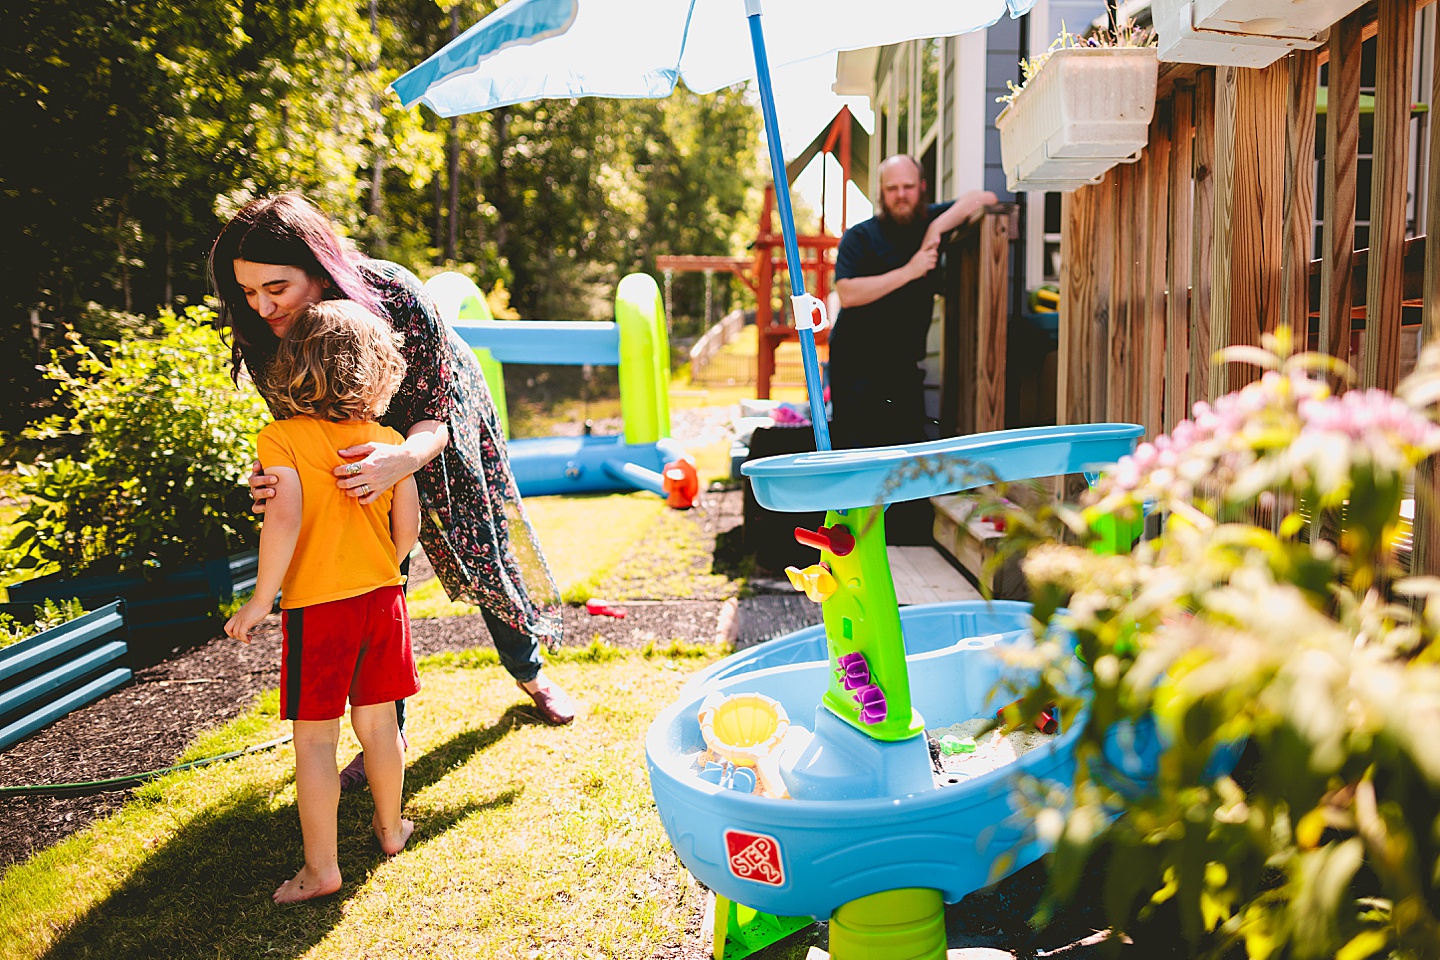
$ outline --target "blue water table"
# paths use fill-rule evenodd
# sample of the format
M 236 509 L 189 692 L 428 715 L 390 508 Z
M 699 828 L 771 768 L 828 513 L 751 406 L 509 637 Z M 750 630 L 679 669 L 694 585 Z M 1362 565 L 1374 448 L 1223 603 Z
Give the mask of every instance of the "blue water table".
M 680 860 L 717 895 L 717 958 L 724 956 L 725 912 L 734 924 L 735 904 L 780 917 L 829 919 L 829 945 L 835 960 L 944 960 L 944 906 L 1038 858 L 1044 851 L 1014 804 L 1017 777 L 1070 784 L 1074 770 L 1074 746 L 1086 716 L 1065 717 L 1038 747 L 970 776 L 947 776 L 931 748 L 937 730 L 997 716 L 1003 681 L 1026 682 L 996 651 L 1034 642 L 1028 603 L 970 601 L 898 607 L 885 545 L 884 505 L 1012 480 L 1097 471 L 1131 451 L 1144 430 L 1136 424 L 1103 424 L 1010 430 L 903 446 L 796 454 L 751 461 L 744 466 L 760 505 L 780 512 L 828 511 L 819 530 L 796 529 L 797 539 L 820 550 L 816 565 L 788 571 L 796 586 L 822 605 L 823 623 L 727 657 L 691 681 L 647 731 L 647 758 L 657 809 Z M 1076 670 L 1073 691 L 1083 695 L 1083 674 Z
M 477 354 L 508 438 L 503 379 L 504 364 L 611 365 L 618 367 L 623 435 L 529 438 L 508 441 L 509 460 L 522 497 L 645 490 L 665 496 L 664 468 L 684 458 L 684 448 L 671 438 L 667 387 L 670 380 L 668 339 L 662 297 L 655 280 L 644 273 L 623 277 L 616 291 L 616 319 L 612 322 L 570 321 L 495 321 L 479 288 L 465 275 L 449 271 L 432 277 L 424 286 L 439 308 L 442 318 Z

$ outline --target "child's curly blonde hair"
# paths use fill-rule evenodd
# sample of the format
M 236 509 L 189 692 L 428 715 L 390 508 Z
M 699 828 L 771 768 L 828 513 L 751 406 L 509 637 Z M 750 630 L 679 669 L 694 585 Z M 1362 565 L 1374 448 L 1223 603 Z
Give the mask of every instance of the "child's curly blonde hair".
M 404 378 L 406 364 L 398 346 L 404 341 L 388 324 L 358 304 L 348 300 L 327 300 L 311 305 L 298 314 L 269 367 L 266 378 L 273 387 L 275 414 L 282 419 L 300 416 L 336 422 L 351 420 L 377 420 L 385 411 Z

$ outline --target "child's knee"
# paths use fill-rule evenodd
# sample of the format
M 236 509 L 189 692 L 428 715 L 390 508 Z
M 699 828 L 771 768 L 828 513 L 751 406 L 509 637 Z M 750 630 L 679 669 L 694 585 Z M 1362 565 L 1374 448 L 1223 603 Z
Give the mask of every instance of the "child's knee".
M 391 702 L 381 704 L 361 705 L 351 707 L 351 723 L 357 737 L 361 740 L 398 737 L 399 729 L 395 709 Z
M 339 738 L 340 719 L 336 718 L 332 720 L 316 721 L 298 720 L 292 721 L 293 737 L 297 745 L 325 745 L 338 746 Z

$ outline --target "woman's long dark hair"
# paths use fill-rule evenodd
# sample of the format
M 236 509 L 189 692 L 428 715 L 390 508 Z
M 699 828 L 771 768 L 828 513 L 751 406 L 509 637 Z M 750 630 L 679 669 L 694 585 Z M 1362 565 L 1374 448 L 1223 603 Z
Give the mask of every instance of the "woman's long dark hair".
M 325 286 L 327 299 L 350 299 L 373 313 L 384 315 L 382 306 L 357 265 L 360 258 L 348 252 L 327 216 L 299 193 L 289 192 L 253 200 L 242 208 L 220 232 L 209 255 L 209 278 L 219 302 L 218 327 L 232 332 L 232 377 L 238 380 L 241 363 L 247 364 L 253 377 L 262 372 L 280 342 L 269 327 L 249 305 L 233 270 L 233 260 L 299 268 Z

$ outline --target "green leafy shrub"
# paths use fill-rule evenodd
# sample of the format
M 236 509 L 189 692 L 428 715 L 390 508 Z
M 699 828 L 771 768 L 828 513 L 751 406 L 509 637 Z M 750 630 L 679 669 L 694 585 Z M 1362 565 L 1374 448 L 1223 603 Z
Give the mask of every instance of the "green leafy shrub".
M 251 548 L 259 540 L 244 479 L 253 458 L 255 435 L 268 413 L 253 389 L 237 389 L 229 377 L 229 350 L 213 326 L 213 313 L 193 305 L 180 317 L 166 310 L 131 338 L 105 343 L 109 355 L 104 360 L 71 331 L 68 352 L 53 351 L 45 375 L 54 382 L 68 413 L 54 416 L 26 430 L 25 437 L 55 447 L 69 438 L 73 452 L 18 465 L 20 498 L 29 504 L 15 523 L 12 564 L 23 571 L 56 566 L 66 576 L 160 569 Z
M 61 602 L 47 599 L 44 603 L 34 607 L 34 621 L 25 622 L 7 613 L 0 613 L 0 649 L 82 616 L 86 611 L 79 600 L 72 599 Z
M 1033 515 L 1017 524 L 1040 625 L 1061 624 L 1073 632 L 1093 692 L 1092 711 L 1077 751 L 1079 767 L 1069 803 L 1034 811 L 1039 832 L 1056 845 L 1051 872 L 1053 891 L 1061 900 L 1075 895 L 1086 860 L 1102 850 L 1109 856 L 1102 899 L 1117 930 L 1133 932 L 1160 911 L 1174 911 L 1193 954 L 1261 958 L 1440 958 L 1440 580 L 1407 577 L 1398 562 L 1402 496 L 1419 463 L 1440 449 L 1440 432 L 1428 415 L 1440 392 L 1440 345 L 1430 345 L 1397 397 L 1369 389 L 1334 396 L 1314 372 L 1336 366 L 1329 358 L 1291 353 L 1288 330 L 1257 348 L 1231 348 L 1228 359 L 1260 364 L 1262 379 L 1211 404 L 1196 404 L 1194 417 L 1120 462 L 1091 493 L 1083 512 L 1056 511 L 1048 539 Z M 1149 503 L 1165 518 L 1160 534 L 1125 556 L 1101 556 L 1071 542 L 1102 516 L 1133 518 Z M 1114 761 L 1126 757 L 1125 733 L 1153 724 L 1162 748 L 1147 791 L 1116 779 Z M 1247 742 L 1254 760 L 1229 777 L 1209 767 L 1218 749 Z M 1044 677 L 1059 677 L 1071 652 L 1052 642 Z M 1063 699 L 1061 684 L 1042 681 L 1027 702 Z

